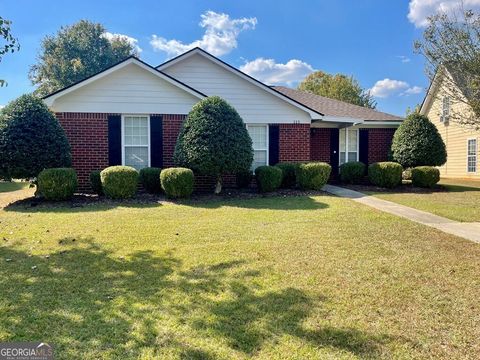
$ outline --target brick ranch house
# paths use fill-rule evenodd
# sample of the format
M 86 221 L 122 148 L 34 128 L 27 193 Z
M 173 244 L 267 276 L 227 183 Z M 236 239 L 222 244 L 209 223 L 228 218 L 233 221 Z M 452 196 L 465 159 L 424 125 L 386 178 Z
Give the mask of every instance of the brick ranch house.
M 342 162 L 359 160 L 366 164 L 387 159 L 393 133 L 403 119 L 399 117 L 346 103 L 284 87 L 271 87 L 255 79 L 199 48 L 195 48 L 156 67 L 151 66 L 132 56 L 99 73 L 45 97 L 44 101 L 56 115 L 64 130 L 71 146 L 73 166 L 78 174 L 80 190 L 89 190 L 89 172 L 113 165 L 127 165 L 140 169 L 147 166 L 164 167 L 173 166 L 172 157 L 177 137 L 182 123 L 194 104 L 208 96 L 218 95 L 234 106 L 243 119 L 253 140 L 254 156 L 253 167 L 280 162 L 311 161 L 323 161 L 331 163 L 334 175 Z M 211 183 L 206 178 L 204 186 Z

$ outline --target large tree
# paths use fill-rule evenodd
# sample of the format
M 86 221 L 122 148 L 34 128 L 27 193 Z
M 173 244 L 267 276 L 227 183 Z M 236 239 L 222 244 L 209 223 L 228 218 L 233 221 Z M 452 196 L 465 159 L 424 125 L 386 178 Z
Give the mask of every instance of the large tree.
M 2 42 L 0 44 L 0 62 L 5 54 L 14 52 L 19 50 L 20 46 L 17 39 L 12 35 L 11 30 L 11 21 L 7 20 L 0 16 L 0 38 L 2 38 Z M 0 78 L 0 86 L 6 85 L 6 81 Z
M 307 76 L 299 85 L 297 89 L 322 96 L 373 109 L 376 107 L 376 103 L 370 93 L 361 87 L 357 80 L 351 76 L 340 74 L 330 74 L 320 71 L 316 71 Z
M 110 39 L 105 36 L 107 30 L 100 24 L 90 22 L 86 20 L 82 20 L 74 25 L 63 27 L 54 36 L 46 36 L 42 41 L 37 63 L 31 67 L 29 75 L 33 84 L 38 86 L 36 93 L 42 96 L 72 84 L 100 71 L 131 55 L 137 55 L 135 48 L 125 37 L 118 36 Z
M 435 88 L 439 87 L 443 91 L 437 91 L 438 96 L 448 96 L 451 104 L 460 106 L 450 106 L 449 120 L 474 129 L 480 129 L 480 15 L 470 10 L 465 9 L 462 3 L 459 7 L 448 13 L 438 13 L 428 18 L 428 25 L 423 34 L 423 39 L 416 41 L 414 45 L 416 52 L 424 55 L 426 59 L 426 72 Z M 467 104 L 474 110 L 469 113 L 463 110 L 461 104 Z
M 236 173 L 248 171 L 253 161 L 252 141 L 242 119 L 236 110 L 224 100 L 217 96 L 213 96 L 200 101 L 192 109 L 184 123 L 178 138 L 174 155 L 174 160 L 177 165 L 187 167 L 200 174 L 214 176 L 217 181 L 215 193 L 220 193 L 222 186 L 222 175 L 229 173 Z

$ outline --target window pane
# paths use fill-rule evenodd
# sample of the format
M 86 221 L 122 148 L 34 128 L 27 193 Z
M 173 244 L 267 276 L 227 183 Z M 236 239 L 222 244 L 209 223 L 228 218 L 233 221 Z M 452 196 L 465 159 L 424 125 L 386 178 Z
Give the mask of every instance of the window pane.
M 339 139 L 339 143 L 340 151 L 345 151 L 346 143 L 346 130 L 344 129 L 340 129 L 339 134 L 340 138 Z
M 357 143 L 358 131 L 356 130 L 349 130 L 348 133 L 348 151 L 351 151 L 356 152 L 357 150 Z
M 357 161 L 357 153 L 356 151 L 354 152 L 348 152 L 348 162 Z
M 472 140 L 468 140 L 468 155 L 476 155 L 476 139 L 470 139 Z
M 265 150 L 255 150 L 254 153 L 254 159 L 252 165 L 252 170 L 254 170 L 258 167 L 260 166 L 267 165 L 267 151 Z
M 138 170 L 148 166 L 148 147 L 142 146 L 144 147 L 125 147 L 125 165 L 133 167 Z
M 344 163 L 345 163 L 345 152 L 340 152 L 340 163 L 339 163 L 340 165 Z
M 266 149 L 267 147 L 267 126 L 248 126 L 248 131 L 252 140 L 253 145 L 253 149 Z
M 125 116 L 124 119 L 124 145 L 148 145 L 148 117 L 142 116 Z

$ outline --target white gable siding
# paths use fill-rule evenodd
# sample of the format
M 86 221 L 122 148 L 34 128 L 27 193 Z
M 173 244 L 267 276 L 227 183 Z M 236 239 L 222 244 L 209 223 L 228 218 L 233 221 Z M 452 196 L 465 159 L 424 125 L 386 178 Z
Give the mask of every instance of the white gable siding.
M 209 96 L 217 95 L 223 98 L 231 104 L 239 112 L 245 123 L 311 123 L 310 116 L 305 112 L 291 105 L 231 72 L 216 64 L 200 55 L 196 54 L 190 57 L 165 68 L 164 72 Z
M 153 74 L 137 65 L 132 63 L 106 76 L 56 99 L 51 107 L 54 112 L 83 112 L 149 114 L 187 114 L 199 99 Z

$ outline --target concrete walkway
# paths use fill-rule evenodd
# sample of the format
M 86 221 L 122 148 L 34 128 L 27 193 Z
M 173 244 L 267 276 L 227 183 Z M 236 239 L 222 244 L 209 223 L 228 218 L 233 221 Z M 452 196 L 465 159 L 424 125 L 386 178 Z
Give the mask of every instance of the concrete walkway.
M 378 198 L 355 191 L 340 187 L 331 185 L 325 185 L 323 190 L 333 195 L 349 199 L 391 214 L 406 218 L 412 221 L 432 227 L 447 233 L 461 237 L 476 242 L 480 243 L 480 223 L 462 223 L 409 207 Z

